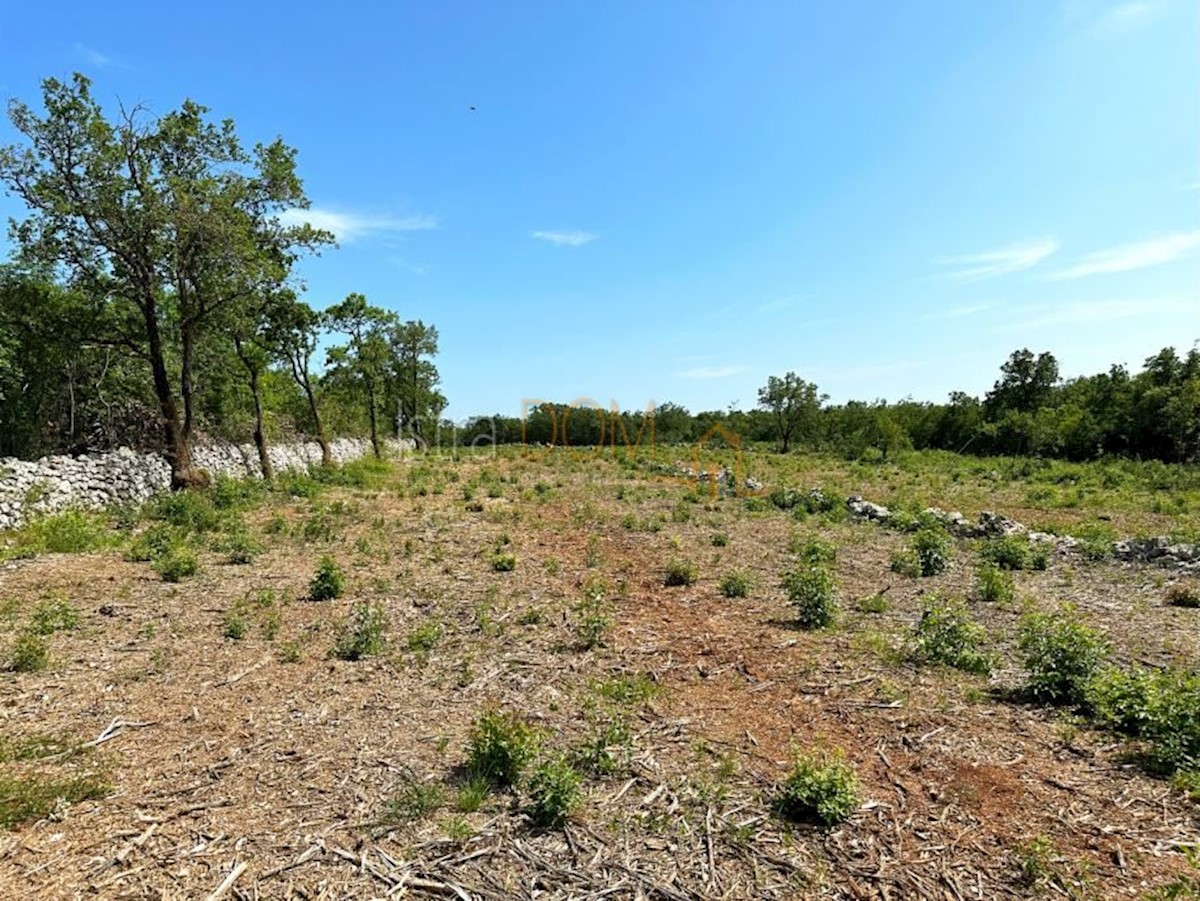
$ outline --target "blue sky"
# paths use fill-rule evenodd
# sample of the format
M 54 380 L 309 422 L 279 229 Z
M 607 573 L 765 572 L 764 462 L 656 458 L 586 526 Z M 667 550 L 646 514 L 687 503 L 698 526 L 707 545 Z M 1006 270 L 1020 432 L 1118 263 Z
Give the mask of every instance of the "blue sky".
M 280 136 L 297 148 L 315 222 L 334 228 L 342 244 L 303 266 L 309 300 L 322 307 L 353 291 L 441 331 L 439 365 L 452 416 L 521 411 L 522 400 L 591 398 L 630 409 L 669 399 L 694 409 L 751 408 L 766 377 L 793 369 L 835 398 L 943 399 L 949 390 L 987 391 L 1010 350 L 1053 350 L 1065 375 L 1091 373 L 1119 361 L 1134 366 L 1168 343 L 1186 351 L 1200 335 L 1200 5 L 1194 0 L 936 0 L 813 2 L 630 0 L 298 4 L 0 3 L 0 96 L 36 101 L 40 79 L 84 71 L 104 104 L 141 102 L 164 113 L 188 96 L 235 121 L 246 142 Z M 0 198 L 0 213 L 19 214 L 15 201 Z M 0 143 L 16 137 L 4 122 Z

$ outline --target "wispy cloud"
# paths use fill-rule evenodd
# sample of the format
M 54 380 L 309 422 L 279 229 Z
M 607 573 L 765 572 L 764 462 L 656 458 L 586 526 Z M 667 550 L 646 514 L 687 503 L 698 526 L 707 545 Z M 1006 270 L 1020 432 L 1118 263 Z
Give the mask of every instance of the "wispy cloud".
M 746 367 L 725 365 L 723 366 L 706 366 L 693 368 L 674 373 L 679 378 L 706 380 L 727 378 L 744 371 Z
M 1107 7 L 1093 22 L 1091 28 L 1092 33 L 1101 38 L 1117 37 L 1131 32 L 1141 27 L 1150 20 L 1162 9 L 1164 4 L 1155 0 L 1126 0 Z
M 1079 326 L 1118 321 L 1126 319 L 1194 313 L 1200 309 L 1200 297 L 1191 299 L 1169 298 L 1129 298 L 1070 302 L 1051 305 L 1027 305 L 1012 310 L 997 330 L 1002 332 L 1023 331 L 1063 325 Z
M 531 236 L 558 246 L 580 247 L 594 241 L 598 236 L 589 232 L 578 230 L 569 230 L 567 231 L 534 231 Z
M 942 273 L 943 277 L 954 281 L 969 282 L 1010 274 L 1031 268 L 1056 252 L 1060 246 L 1059 242 L 1050 236 L 1009 245 L 989 251 L 941 258 L 937 262 L 948 270 Z
M 399 268 L 419 276 L 427 275 L 428 269 L 426 265 L 414 263 L 400 256 L 392 256 L 388 258 L 390 263 Z
M 307 223 L 316 228 L 331 232 L 340 243 L 349 243 L 364 237 L 404 232 L 436 229 L 439 223 L 435 217 L 427 215 L 416 215 L 404 217 L 358 213 L 317 207 L 306 209 L 288 209 L 278 217 L 284 225 L 293 226 Z
M 81 56 L 94 66 L 98 68 L 104 68 L 114 64 L 119 65 L 112 57 L 82 43 L 77 41 L 74 45 L 75 52 Z
M 1109 274 L 1146 268 L 1171 262 L 1186 256 L 1200 247 L 1200 230 L 1160 236 L 1144 241 L 1118 246 L 1089 254 L 1073 265 L 1050 274 L 1049 278 L 1057 280 L 1071 280 L 1099 274 Z

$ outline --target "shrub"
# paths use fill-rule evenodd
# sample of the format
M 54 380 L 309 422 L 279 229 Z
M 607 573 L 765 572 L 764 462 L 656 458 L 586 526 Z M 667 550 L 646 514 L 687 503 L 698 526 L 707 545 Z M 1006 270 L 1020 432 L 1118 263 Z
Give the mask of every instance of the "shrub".
M 1022 570 L 1030 567 L 1030 545 L 1026 536 L 1019 534 L 1013 534 L 991 539 L 986 542 L 981 550 L 981 557 L 983 561 L 991 563 L 1004 570 Z
M 179 545 L 182 537 L 178 530 L 166 523 L 156 523 L 143 531 L 132 540 L 124 555 L 126 559 L 132 562 L 150 562 L 164 557 Z
M 721 532 L 716 532 L 711 537 L 711 544 L 715 547 L 726 547 L 729 542 L 729 537 L 727 533 Z
M 1171 669 L 1160 671 L 1139 667 L 1127 670 L 1109 668 L 1096 675 L 1086 687 L 1086 700 L 1094 715 L 1106 726 L 1148 741 L 1150 760 L 1166 771 L 1196 768 L 1200 763 L 1200 673 Z
M 41 601 L 36 605 L 32 613 L 31 631 L 39 635 L 47 636 L 59 631 L 66 631 L 75 629 L 78 625 L 80 617 L 77 609 L 64 599 L 58 598 L 49 598 Z
M 477 718 L 471 729 L 468 744 L 467 773 L 501 787 L 510 787 L 516 783 L 527 765 L 536 755 L 539 745 L 539 735 L 535 729 L 514 713 L 494 709 L 486 711 Z
M 1030 614 L 1023 618 L 1020 629 L 1019 644 L 1028 673 L 1028 691 L 1037 700 L 1054 704 L 1077 704 L 1084 700 L 1085 689 L 1108 653 L 1108 644 L 1098 632 L 1080 622 L 1073 607 L 1067 605 L 1057 612 Z
M 689 586 L 695 583 L 698 578 L 698 568 L 691 562 L 677 559 L 669 562 L 667 566 L 664 578 L 664 585 L 670 587 Z
M 224 614 L 223 621 L 224 633 L 225 637 L 235 640 L 240 640 L 245 637 L 249 627 L 246 617 L 242 611 L 235 607 Z
M 174 583 L 181 581 L 196 574 L 200 568 L 195 553 L 188 548 L 178 547 L 172 549 L 163 557 L 159 558 L 154 567 L 164 581 Z
M 798 558 L 801 563 L 814 566 L 819 565 L 831 565 L 836 561 L 837 550 L 835 546 L 830 543 L 814 537 L 804 538 L 798 535 L 793 535 L 789 541 L 789 552 Z
M 197 532 L 215 531 L 220 526 L 220 517 L 209 495 L 199 491 L 189 490 L 160 494 L 150 502 L 150 516 L 182 529 Z
M 992 661 L 982 649 L 986 636 L 985 630 L 971 619 L 964 604 L 960 601 L 942 599 L 936 595 L 931 595 L 926 602 L 916 628 L 916 643 L 913 656 L 919 661 L 941 664 L 969 672 L 985 674 L 991 671 Z
M 914 578 L 920 577 L 921 572 L 920 561 L 915 551 L 909 547 L 895 551 L 892 555 L 890 562 L 890 571 Z
M 977 599 L 984 602 L 999 603 L 1011 602 L 1014 597 L 1014 583 L 1011 574 L 991 562 L 983 562 L 977 570 L 975 594 Z
M 103 548 L 109 544 L 110 534 L 105 519 L 97 514 L 76 510 L 67 510 L 61 513 L 34 518 L 18 535 L 17 556 L 31 556 L 40 553 L 84 553 Z
M 497 551 L 491 558 L 491 566 L 494 571 L 499 572 L 510 572 L 516 569 L 517 561 L 517 556 L 510 552 Z
M 720 589 L 723 595 L 728 598 L 746 598 L 753 586 L 753 578 L 743 570 L 734 570 L 724 576 L 720 584 Z
M 836 581 L 832 572 L 824 566 L 804 566 L 785 573 L 783 579 L 783 586 L 796 610 L 798 623 L 805 629 L 818 629 L 830 625 L 834 620 L 837 609 L 837 598 Z
M 824 760 L 798 753 L 791 771 L 777 792 L 774 803 L 777 813 L 788 819 L 800 822 L 815 822 L 828 826 L 836 825 L 851 816 L 859 805 L 859 786 L 855 772 L 840 755 Z
M 309 584 L 308 595 L 309 600 L 317 602 L 331 600 L 341 597 L 344 591 L 344 575 L 336 562 L 330 555 L 325 555 L 320 560 L 316 571 Z
M 886 597 L 883 592 L 878 592 L 863 598 L 859 601 L 858 608 L 861 612 L 871 614 L 881 614 L 887 611 L 889 604 Z
M 940 528 L 923 528 L 915 534 L 913 548 L 917 559 L 919 574 L 924 577 L 931 577 L 944 571 L 948 563 L 949 547 L 949 536 Z
M 9 666 L 12 671 L 22 673 L 36 672 L 45 669 L 49 661 L 49 650 L 48 645 L 44 638 L 32 632 L 24 631 L 18 635 L 11 652 Z
M 246 565 L 252 563 L 257 555 L 261 553 L 263 548 L 247 531 L 237 531 L 221 544 L 221 548 L 226 554 L 226 561 L 233 565 Z
M 410 651 L 422 655 L 427 655 L 442 637 L 442 625 L 432 621 L 422 624 L 409 633 L 407 640 L 407 646 Z
M 1168 590 L 1166 596 L 1168 604 L 1179 607 L 1196 609 L 1200 607 L 1200 588 L 1194 585 L 1186 584 L 1174 584 Z
M 575 765 L 587 772 L 605 776 L 610 776 L 622 770 L 628 763 L 631 738 L 629 730 L 623 721 L 619 719 L 597 725 L 572 755 Z M 623 751 L 624 760 L 620 760 L 614 753 L 614 748 Z
M 387 628 L 388 618 L 385 610 L 382 605 L 367 602 L 356 605 L 348 619 L 338 626 L 332 655 L 340 659 L 348 661 L 356 661 L 382 653 L 385 646 L 384 634 Z
M 530 798 L 530 820 L 537 827 L 547 829 L 560 827 L 579 802 L 581 777 L 564 756 L 558 755 L 540 764 L 531 775 L 528 787 Z
M 413 822 L 441 808 L 445 802 L 445 791 L 439 783 L 408 779 L 400 789 L 396 791 L 386 804 L 380 818 L 380 823 L 386 825 Z

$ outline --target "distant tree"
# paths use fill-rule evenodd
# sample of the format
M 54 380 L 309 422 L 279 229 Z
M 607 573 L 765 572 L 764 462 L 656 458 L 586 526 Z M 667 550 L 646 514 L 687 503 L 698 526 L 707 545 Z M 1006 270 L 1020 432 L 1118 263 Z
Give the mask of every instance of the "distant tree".
M 378 422 L 380 401 L 386 376 L 392 360 L 389 338 L 391 331 L 397 324 L 395 314 L 369 304 L 365 296 L 359 293 L 351 293 L 340 303 L 326 310 L 326 319 L 331 329 L 345 334 L 349 340 L 346 345 L 331 348 L 328 353 L 328 363 L 331 368 L 330 378 L 354 385 L 362 390 L 366 399 L 371 441 L 374 454 L 377 458 L 381 456 Z
M 1035 355 L 1026 348 L 1013 352 L 1001 368 L 1002 376 L 985 399 L 985 406 L 994 419 L 1007 412 L 1033 413 L 1048 401 L 1059 378 L 1058 361 L 1048 352 Z
M 322 466 L 329 467 L 333 462 L 328 436 L 325 429 L 318 398 L 318 385 L 312 373 L 312 362 L 324 332 L 324 317 L 296 298 L 292 292 L 284 290 L 273 295 L 264 312 L 265 322 L 264 339 L 276 360 L 282 363 L 304 395 L 312 425 L 312 433 L 321 448 Z
M 789 370 L 783 377 L 770 376 L 765 386 L 759 389 L 759 406 L 773 414 L 781 453 L 787 453 L 794 437 L 814 430 L 822 404 L 828 397 L 819 394 L 815 384 L 805 381 Z
M 178 109 L 152 121 L 141 110 L 123 111 L 116 123 L 107 121 L 84 76 L 76 74 L 69 84 L 51 78 L 43 82 L 44 118 L 19 101 L 10 102 L 9 121 L 28 143 L 0 148 L 0 180 L 27 205 L 30 215 L 11 230 L 23 261 L 62 268 L 72 287 L 109 309 L 102 319 L 109 330 L 92 338 L 145 359 L 161 414 L 163 434 L 175 489 L 196 483 L 201 477 L 193 467 L 190 446 L 194 424 L 194 367 L 203 335 L 224 308 L 239 303 L 265 279 L 279 279 L 279 266 L 300 251 L 331 241 L 332 236 L 306 226 L 284 227 L 277 213 L 308 204 L 295 169 L 295 152 L 278 140 L 245 152 L 229 119 L 215 125 L 206 119 L 207 109 L 189 100 Z
M 436 422 L 445 406 L 445 397 L 436 389 L 441 377 L 432 359 L 438 352 L 438 333 L 436 328 L 417 320 L 394 324 L 387 335 L 392 359 L 386 373 L 387 386 L 396 411 L 394 435 L 399 438 L 404 430 L 419 443 L 424 440 L 422 421 Z

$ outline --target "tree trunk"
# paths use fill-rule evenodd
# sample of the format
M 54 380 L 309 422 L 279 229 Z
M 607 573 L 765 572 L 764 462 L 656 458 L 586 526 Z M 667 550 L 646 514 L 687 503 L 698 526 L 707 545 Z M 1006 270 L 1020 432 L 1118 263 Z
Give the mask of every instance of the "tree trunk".
M 381 459 L 381 452 L 378 435 L 377 418 L 377 403 L 375 386 L 372 379 L 367 382 L 369 422 L 370 428 L 370 437 L 374 454 L 377 459 Z
M 241 339 L 234 337 L 235 352 L 247 370 L 250 387 L 254 404 L 255 417 L 254 440 L 258 453 L 262 478 L 268 482 L 272 481 L 274 474 L 265 437 L 263 404 L 262 400 L 259 369 L 254 360 L 245 351 Z
M 142 305 L 148 342 L 148 352 L 156 396 L 160 406 L 166 449 L 166 455 L 171 468 L 171 490 L 202 486 L 207 481 L 203 474 L 195 470 L 191 458 L 189 438 L 180 419 L 179 411 L 171 385 L 164 357 L 161 335 L 158 326 L 156 308 L 152 301 Z
M 302 382 L 302 386 L 305 392 L 314 424 L 316 439 L 321 447 L 322 459 L 321 465 L 327 468 L 333 466 L 333 461 L 330 447 L 320 415 L 318 405 L 309 380 L 306 375 Z

